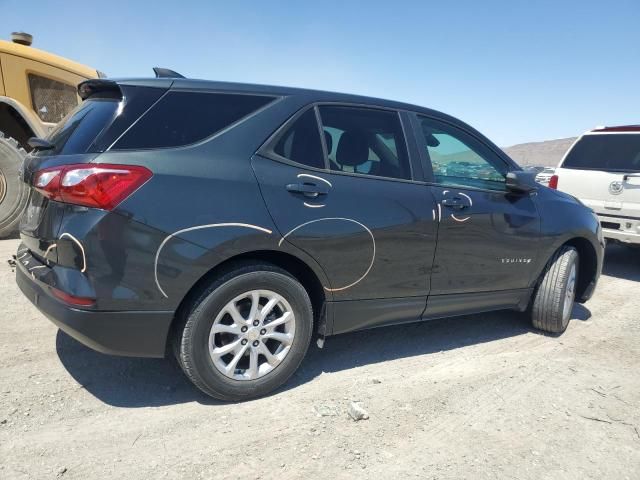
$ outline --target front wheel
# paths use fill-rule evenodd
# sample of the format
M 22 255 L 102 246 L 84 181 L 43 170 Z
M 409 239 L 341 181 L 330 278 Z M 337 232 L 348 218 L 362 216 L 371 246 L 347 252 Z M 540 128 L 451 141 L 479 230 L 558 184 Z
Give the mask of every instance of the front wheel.
M 218 279 L 194 302 L 185 319 L 184 327 L 177 337 L 176 351 L 179 362 L 189 379 L 201 390 L 212 397 L 227 401 L 245 400 L 265 395 L 282 385 L 298 368 L 308 348 L 312 334 L 313 312 L 309 297 L 303 286 L 285 271 L 271 265 L 255 264 L 237 268 Z
M 571 316 L 575 298 L 578 275 L 578 264 L 579 256 L 577 250 L 572 247 L 566 246 L 559 249 L 550 260 L 543 273 L 542 279 L 535 293 L 531 310 L 532 323 L 534 327 L 547 332 L 559 334 L 565 331 Z

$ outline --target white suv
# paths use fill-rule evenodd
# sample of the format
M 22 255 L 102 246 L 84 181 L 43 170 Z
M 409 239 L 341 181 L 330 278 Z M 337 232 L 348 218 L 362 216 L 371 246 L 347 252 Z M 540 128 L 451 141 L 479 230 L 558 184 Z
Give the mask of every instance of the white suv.
M 559 189 L 576 197 L 596 212 L 602 225 L 604 237 L 611 240 L 615 240 L 628 244 L 640 245 L 640 125 L 633 126 L 599 127 L 582 135 L 567 152 L 549 182 L 549 187 Z
M 549 183 L 551 178 L 554 174 L 555 172 L 555 168 L 553 167 L 544 167 L 544 169 L 537 174 L 535 178 L 537 182 L 542 184 L 548 186 Z

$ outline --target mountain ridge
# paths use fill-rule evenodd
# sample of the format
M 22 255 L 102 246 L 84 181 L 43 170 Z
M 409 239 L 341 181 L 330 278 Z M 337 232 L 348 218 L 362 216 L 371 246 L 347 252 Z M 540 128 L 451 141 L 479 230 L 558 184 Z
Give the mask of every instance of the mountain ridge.
M 559 139 L 518 144 L 502 148 L 507 154 L 521 166 L 537 165 L 544 166 L 557 166 L 570 146 L 574 143 L 577 137 L 568 137 Z

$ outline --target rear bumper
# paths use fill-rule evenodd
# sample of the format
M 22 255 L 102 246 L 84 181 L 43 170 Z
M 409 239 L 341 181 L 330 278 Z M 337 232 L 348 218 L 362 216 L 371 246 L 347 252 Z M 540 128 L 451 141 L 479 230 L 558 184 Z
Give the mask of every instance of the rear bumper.
M 599 220 L 602 226 L 603 236 L 608 239 L 616 240 L 625 243 L 636 244 L 640 244 L 640 218 L 628 217 L 619 217 L 609 214 L 603 214 L 596 212 Z
M 63 331 L 85 345 L 101 353 L 116 355 L 142 357 L 164 357 L 169 329 L 175 313 L 168 311 L 92 311 L 73 308 L 52 297 L 46 285 L 38 281 L 19 261 L 16 270 L 16 281 L 23 294 L 46 316 Z
M 606 239 L 633 244 L 640 244 L 640 217 L 637 203 L 626 202 L 624 204 L 620 202 L 620 208 L 625 207 L 621 210 L 605 207 L 607 202 L 587 199 L 581 199 L 585 204 L 594 211 L 597 216 L 602 228 L 603 235 Z
M 640 234 L 630 233 L 622 231 L 603 228 L 603 234 L 605 238 L 619 241 L 624 243 L 635 244 L 640 244 Z

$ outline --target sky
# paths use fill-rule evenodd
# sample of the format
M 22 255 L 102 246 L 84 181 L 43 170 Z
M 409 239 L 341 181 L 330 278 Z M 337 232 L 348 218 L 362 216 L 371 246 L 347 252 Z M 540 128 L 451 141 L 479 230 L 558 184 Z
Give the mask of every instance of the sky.
M 0 38 L 9 39 L 11 31 L 23 30 L 34 35 L 34 46 L 94 67 L 113 78 L 152 76 L 152 66 L 168 67 L 190 78 L 295 86 L 360 94 L 407 102 L 443 111 L 470 123 L 500 146 L 574 136 L 597 125 L 640 123 L 640 0 L 441 1 L 302 1 L 253 0 L 201 1 L 78 1 L 0 0 Z

